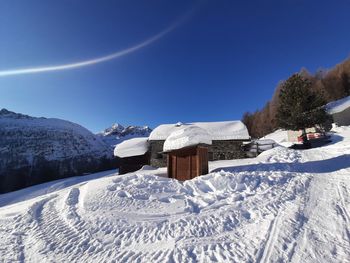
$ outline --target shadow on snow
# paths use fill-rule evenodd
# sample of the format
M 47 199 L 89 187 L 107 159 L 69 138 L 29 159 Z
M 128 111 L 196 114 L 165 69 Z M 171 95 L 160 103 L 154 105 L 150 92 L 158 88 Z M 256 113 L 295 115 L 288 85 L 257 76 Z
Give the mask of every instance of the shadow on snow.
M 213 172 L 225 171 L 232 172 L 241 172 L 250 171 L 248 172 L 256 171 L 267 172 L 282 171 L 300 173 L 331 173 L 343 169 L 350 167 L 350 154 L 345 154 L 333 158 L 322 160 L 306 162 L 280 163 L 262 163 L 246 165 L 229 167 L 222 168 L 218 168 L 212 171 Z

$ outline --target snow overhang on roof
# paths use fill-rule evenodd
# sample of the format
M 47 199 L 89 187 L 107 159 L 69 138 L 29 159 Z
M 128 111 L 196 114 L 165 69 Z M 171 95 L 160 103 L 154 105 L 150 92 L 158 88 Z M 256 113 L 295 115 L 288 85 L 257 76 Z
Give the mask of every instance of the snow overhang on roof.
M 250 138 L 248 131 L 245 125 L 240 121 L 225 121 L 221 122 L 199 122 L 184 124 L 179 123 L 175 124 L 164 124 L 159 126 L 152 131 L 149 137 L 149 140 L 166 140 L 169 135 L 173 132 L 177 130 L 183 129 L 185 127 L 193 125 L 197 126 L 205 130 L 210 134 L 211 140 L 249 140 Z
M 116 156 L 122 158 L 136 156 L 144 155 L 148 150 L 149 146 L 147 137 L 141 137 L 139 138 L 135 138 L 123 141 L 123 142 L 117 145 L 116 146 L 114 150 L 114 156 Z
M 343 98 L 339 100 L 331 102 L 326 105 L 326 109 L 329 114 L 333 114 L 341 112 L 350 107 L 350 96 Z
M 172 132 L 167 138 L 164 143 L 163 150 L 164 152 L 180 149 L 191 146 L 199 145 L 200 144 L 204 144 L 211 145 L 212 143 L 211 137 L 207 131 L 195 125 L 188 125 L 190 126 L 185 126 Z

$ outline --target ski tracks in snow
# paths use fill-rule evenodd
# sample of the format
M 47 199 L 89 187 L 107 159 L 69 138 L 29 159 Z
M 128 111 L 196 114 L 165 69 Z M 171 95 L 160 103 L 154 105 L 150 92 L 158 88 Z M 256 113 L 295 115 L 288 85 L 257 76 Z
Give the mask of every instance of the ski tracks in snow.
M 347 224 L 348 227 L 350 223 L 350 215 L 348 211 L 347 205 L 345 200 L 350 201 L 349 191 L 346 187 L 342 182 L 338 182 L 337 185 L 337 192 L 340 200 L 340 204 L 337 207 L 339 208 L 340 212 L 344 219 L 344 220 Z M 347 198 L 344 197 L 344 195 L 345 193 Z M 350 238 L 350 236 L 347 237 Z M 350 239 L 349 240 L 350 242 Z
M 350 184 L 348 179 L 349 169 L 329 174 L 299 173 L 293 169 L 299 162 L 308 161 L 311 157 L 299 151 L 279 148 L 263 162 L 237 169 L 233 167 L 183 183 L 152 175 L 139 173 L 103 178 L 83 184 L 78 184 L 49 195 L 38 198 L 26 205 L 25 212 L 9 213 L 0 217 L 0 234 L 5 237 L 0 240 L 0 257 L 5 262 L 219 262 L 323 262 L 346 262 L 350 257 L 349 213 L 350 193 Z M 324 153 L 315 151 L 311 153 L 322 159 Z
M 264 221 L 275 207 L 276 196 L 267 189 L 273 187 L 279 194 L 284 191 L 278 187 L 284 184 L 284 179 L 278 184 L 271 178 L 269 173 L 265 174 L 263 179 L 255 180 L 254 177 L 261 177 L 252 171 L 251 175 L 243 175 L 227 179 L 227 174 L 218 175 L 215 181 L 216 185 L 205 177 L 190 185 L 181 186 L 176 184 L 173 189 L 166 189 L 168 199 L 153 199 L 153 209 L 175 208 L 174 204 L 182 206 L 182 213 L 172 213 L 168 210 L 168 215 L 156 213 L 145 216 L 142 212 L 136 215 L 136 209 L 128 212 L 127 208 L 140 207 L 149 203 L 153 194 L 165 194 L 156 187 L 164 188 L 164 179 L 152 178 L 156 181 L 148 196 L 142 191 L 150 186 L 139 181 L 139 177 L 130 177 L 133 182 L 129 188 L 118 189 L 110 184 L 111 178 L 106 185 L 107 190 L 97 191 L 92 184 L 74 187 L 60 194 L 37 202 L 31 205 L 25 218 L 30 224 L 30 228 L 26 229 L 27 235 L 25 241 L 25 257 L 28 262 L 37 262 L 41 261 L 50 262 L 73 262 L 77 261 L 92 262 L 99 259 L 106 261 L 127 262 L 204 262 L 208 261 L 227 262 L 253 261 L 256 248 L 249 239 L 242 240 L 244 236 L 252 236 L 257 234 L 257 229 L 252 227 L 252 220 L 256 218 Z M 113 214 L 103 211 L 106 215 L 101 214 L 101 209 L 93 202 L 97 201 L 102 205 L 110 206 L 108 202 L 113 202 L 116 208 L 120 205 L 122 212 Z M 226 183 L 232 181 L 228 189 L 241 193 L 235 197 L 226 196 L 224 192 L 219 192 L 220 198 L 215 198 L 217 187 L 227 187 Z M 261 199 L 261 195 L 266 195 L 264 206 L 265 219 L 256 214 L 255 210 Z M 193 202 L 197 202 L 196 209 L 187 209 L 183 198 L 189 198 Z M 262 242 L 263 237 L 258 234 L 255 241 L 257 245 Z M 94 193 L 98 198 L 83 198 Z M 282 199 L 289 199 L 288 195 L 284 194 Z M 123 191 L 129 194 L 119 194 Z M 187 195 L 192 191 L 192 197 Z M 132 198 L 133 194 L 139 198 Z
M 274 209 L 271 209 L 272 215 L 271 213 L 272 218 L 265 236 L 265 241 L 263 241 L 256 258 L 256 262 L 285 262 L 289 261 L 293 254 L 296 243 L 295 240 L 299 234 L 300 230 L 304 223 L 305 219 L 302 211 L 300 211 L 306 202 L 306 197 L 310 182 L 312 177 L 308 174 L 293 174 L 285 188 L 275 200 L 274 205 Z M 293 163 L 300 161 L 300 155 L 293 152 L 292 153 L 293 158 L 288 158 L 283 155 L 283 161 L 292 160 Z

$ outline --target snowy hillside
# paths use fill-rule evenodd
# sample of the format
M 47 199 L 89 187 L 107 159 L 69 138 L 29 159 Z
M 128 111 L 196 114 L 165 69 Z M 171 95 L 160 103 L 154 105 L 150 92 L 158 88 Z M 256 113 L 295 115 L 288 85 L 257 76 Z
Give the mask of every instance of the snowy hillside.
M 103 141 L 109 145 L 114 149 L 115 145 L 116 145 L 126 140 L 133 138 L 144 137 L 148 137 L 150 134 L 152 130 L 147 126 L 129 126 L 125 127 L 117 123 L 112 125 L 112 126 L 97 134 Z
M 0 196 L 0 258 L 5 262 L 211 262 L 350 262 L 349 224 L 350 218 L 350 127 L 342 127 L 335 130 L 333 143 L 323 147 L 301 151 L 278 147 L 264 152 L 258 158 L 210 162 L 211 173 L 185 182 L 164 178 L 166 170 L 147 167 L 140 171 L 120 176 L 112 172 L 108 172 L 47 183 Z
M 332 114 L 341 112 L 350 107 L 350 96 L 343 98 L 336 101 L 331 102 L 326 105 L 326 108 L 329 114 Z
M 36 183 L 76 174 L 81 174 L 87 172 L 97 172 L 103 164 L 102 162 L 113 157 L 108 147 L 102 140 L 80 125 L 63 120 L 51 118 L 36 118 L 2 109 L 0 115 L 0 193 L 9 190 L 18 188 Z

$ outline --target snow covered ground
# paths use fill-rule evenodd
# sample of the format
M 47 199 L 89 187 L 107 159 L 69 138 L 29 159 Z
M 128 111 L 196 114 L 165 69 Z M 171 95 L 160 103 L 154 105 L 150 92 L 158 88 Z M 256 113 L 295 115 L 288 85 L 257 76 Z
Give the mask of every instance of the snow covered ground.
M 183 183 L 172 179 L 164 178 L 165 168 L 156 170 L 149 167 L 137 172 L 119 176 L 112 171 L 47 183 L 0 196 L 0 261 L 5 262 L 350 262 L 350 127 L 337 128 L 333 143 L 320 148 L 300 151 L 279 147 L 264 152 L 257 159 L 210 162 L 211 173 Z
M 293 145 L 294 143 L 289 141 L 288 136 L 288 131 L 286 130 L 279 129 L 261 138 L 263 140 L 272 140 L 281 145 L 285 147 L 289 147 Z
M 326 105 L 326 108 L 329 114 L 332 114 L 341 112 L 350 107 L 350 96 L 343 98 L 336 101 L 331 102 Z

